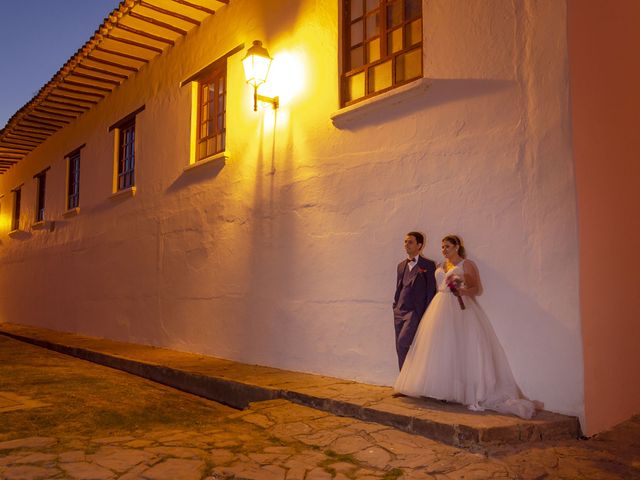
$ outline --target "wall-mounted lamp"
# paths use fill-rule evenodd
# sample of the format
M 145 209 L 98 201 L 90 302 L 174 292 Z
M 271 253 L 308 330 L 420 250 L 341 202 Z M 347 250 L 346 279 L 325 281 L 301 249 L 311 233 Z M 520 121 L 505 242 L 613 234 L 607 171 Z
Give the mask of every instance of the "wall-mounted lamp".
M 258 94 L 258 86 L 266 82 L 272 60 L 266 48 L 263 47 L 261 41 L 255 40 L 242 61 L 247 82 L 254 87 L 254 111 L 257 111 L 257 104 L 258 100 L 272 104 L 274 109 L 279 108 L 279 96 L 269 97 Z

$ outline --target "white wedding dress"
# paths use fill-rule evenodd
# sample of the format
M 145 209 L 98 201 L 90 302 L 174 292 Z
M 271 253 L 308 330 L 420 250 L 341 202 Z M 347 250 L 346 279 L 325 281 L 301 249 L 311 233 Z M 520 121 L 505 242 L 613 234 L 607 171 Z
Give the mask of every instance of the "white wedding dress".
M 505 354 L 486 315 L 473 297 L 462 296 L 466 309 L 461 310 L 457 297 L 452 294 L 447 286 L 447 278 L 453 274 L 463 278 L 463 261 L 445 273 L 441 266 L 434 273 L 438 290 L 422 319 L 399 376 L 394 385 L 396 391 L 412 397 L 427 397 L 470 405 L 474 405 L 504 413 L 514 414 L 524 418 L 531 418 L 535 412 L 534 403 L 522 398 L 511 371 Z

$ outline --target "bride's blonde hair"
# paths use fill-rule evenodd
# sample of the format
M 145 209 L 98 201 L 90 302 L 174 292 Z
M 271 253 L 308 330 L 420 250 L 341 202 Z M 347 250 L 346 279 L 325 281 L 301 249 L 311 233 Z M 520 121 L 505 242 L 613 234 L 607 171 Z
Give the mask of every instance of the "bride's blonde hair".
M 451 234 L 446 236 L 442 239 L 442 242 L 446 241 L 452 244 L 458 246 L 458 253 L 462 258 L 466 258 L 466 251 L 464 247 L 461 238 L 456 235 Z

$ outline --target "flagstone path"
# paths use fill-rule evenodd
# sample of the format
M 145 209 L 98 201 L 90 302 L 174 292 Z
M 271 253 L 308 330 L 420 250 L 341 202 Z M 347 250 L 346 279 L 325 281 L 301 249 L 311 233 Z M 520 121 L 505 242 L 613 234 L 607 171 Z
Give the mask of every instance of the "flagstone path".
M 0 395 L 19 398 L 25 408 L 0 412 L 0 478 L 8 480 L 63 479 L 138 479 L 155 480 L 274 479 L 278 480 L 419 479 L 640 479 L 640 418 L 631 419 L 613 430 L 588 441 L 568 440 L 492 446 L 474 451 L 455 447 L 384 425 L 343 417 L 281 399 L 254 402 L 243 410 L 238 410 L 121 372 L 0 336 Z

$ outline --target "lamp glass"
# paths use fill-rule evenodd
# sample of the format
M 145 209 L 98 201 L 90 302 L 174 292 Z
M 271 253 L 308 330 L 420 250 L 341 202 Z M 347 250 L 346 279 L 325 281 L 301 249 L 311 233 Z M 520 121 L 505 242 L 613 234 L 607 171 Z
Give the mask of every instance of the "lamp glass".
M 252 47 L 250 47 L 244 59 L 242 60 L 247 83 L 255 87 L 265 82 L 269 71 L 272 60 L 267 51 L 262 45 L 260 41 L 254 41 Z

